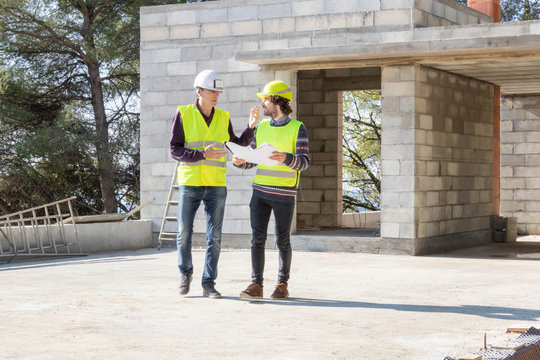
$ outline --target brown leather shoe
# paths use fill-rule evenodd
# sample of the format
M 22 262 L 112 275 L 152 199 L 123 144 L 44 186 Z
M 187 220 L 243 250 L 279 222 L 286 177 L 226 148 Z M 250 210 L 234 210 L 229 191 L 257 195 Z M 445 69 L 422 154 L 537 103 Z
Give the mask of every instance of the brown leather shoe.
M 263 297 L 263 287 L 259 284 L 255 282 L 252 282 L 240 295 L 241 298 L 250 299 L 262 299 Z
M 278 282 L 274 291 L 270 297 L 270 299 L 277 300 L 287 299 L 289 295 L 287 287 L 287 284 L 285 283 Z

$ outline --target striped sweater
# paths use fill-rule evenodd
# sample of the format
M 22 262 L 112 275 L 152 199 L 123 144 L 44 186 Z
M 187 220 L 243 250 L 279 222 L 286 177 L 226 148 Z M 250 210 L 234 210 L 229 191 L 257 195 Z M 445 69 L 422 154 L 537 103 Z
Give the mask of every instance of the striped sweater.
M 308 134 L 304 125 L 302 124 L 299 129 L 296 144 L 296 154 L 287 153 L 285 163 L 283 164 L 296 171 L 303 171 L 307 169 L 310 163 Z M 294 202 L 297 191 L 297 187 L 284 187 L 253 184 L 253 195 L 270 200 L 286 202 Z M 271 119 L 270 126 L 284 126 L 290 122 L 290 119 L 287 115 L 277 120 Z M 249 169 L 257 165 L 255 164 L 247 162 L 237 167 L 244 169 Z M 251 142 L 250 147 L 254 149 L 256 148 L 256 138 L 257 134 L 255 130 L 255 135 Z

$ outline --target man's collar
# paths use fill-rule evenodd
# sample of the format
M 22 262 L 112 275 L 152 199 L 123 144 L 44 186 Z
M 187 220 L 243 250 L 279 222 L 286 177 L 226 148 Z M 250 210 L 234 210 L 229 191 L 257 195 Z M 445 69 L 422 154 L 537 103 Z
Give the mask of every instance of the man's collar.
M 277 120 L 272 118 L 272 124 L 281 125 L 289 121 L 289 116 L 287 115 L 285 115 L 278 119 Z

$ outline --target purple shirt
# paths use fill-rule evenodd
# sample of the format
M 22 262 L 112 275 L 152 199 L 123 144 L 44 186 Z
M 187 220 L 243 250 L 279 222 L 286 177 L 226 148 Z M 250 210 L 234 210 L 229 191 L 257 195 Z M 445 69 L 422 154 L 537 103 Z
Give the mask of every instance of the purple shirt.
M 180 111 L 177 111 L 173 119 L 171 131 L 170 146 L 170 152 L 172 157 L 177 161 L 190 162 L 196 162 L 204 159 L 203 150 L 197 150 L 189 149 L 184 147 L 185 141 L 185 137 L 181 115 Z M 241 136 L 237 137 L 234 133 L 232 125 L 229 118 L 229 125 L 228 129 L 230 141 L 242 146 L 246 146 L 249 145 L 254 135 L 255 130 L 248 127 L 244 130 Z M 195 105 L 203 117 L 207 125 L 210 126 L 215 112 L 213 107 L 209 117 L 205 116 L 200 109 L 198 100 L 197 98 Z

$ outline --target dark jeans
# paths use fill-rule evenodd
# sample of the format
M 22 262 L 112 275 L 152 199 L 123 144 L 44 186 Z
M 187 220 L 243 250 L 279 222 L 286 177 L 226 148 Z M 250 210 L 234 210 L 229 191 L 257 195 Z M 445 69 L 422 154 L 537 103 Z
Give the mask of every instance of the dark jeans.
M 287 283 L 290 273 L 292 253 L 290 242 L 290 232 L 294 211 L 294 203 L 275 201 L 263 199 L 257 196 L 253 195 L 250 202 L 250 215 L 252 231 L 251 251 L 252 265 L 252 281 L 262 285 L 265 261 L 265 245 L 267 237 L 267 230 L 272 210 L 274 214 L 276 228 L 276 241 L 279 252 L 279 261 L 278 282 Z

